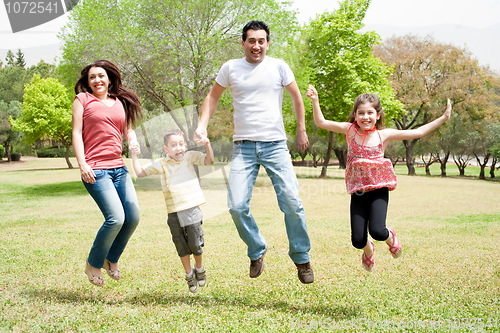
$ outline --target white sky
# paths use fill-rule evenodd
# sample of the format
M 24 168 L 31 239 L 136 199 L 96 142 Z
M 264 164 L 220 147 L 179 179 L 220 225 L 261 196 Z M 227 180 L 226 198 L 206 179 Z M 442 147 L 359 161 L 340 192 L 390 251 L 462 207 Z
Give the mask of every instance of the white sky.
M 428 26 L 442 24 L 458 24 L 476 28 L 484 28 L 500 21 L 500 0 L 372 0 L 365 19 L 365 24 L 381 24 L 402 27 Z M 60 43 L 56 35 L 66 22 L 66 14 L 54 20 L 23 32 L 12 33 L 5 7 L 0 5 L 0 49 L 13 49 Z M 305 22 L 326 10 L 332 11 L 338 7 L 338 2 L 334 0 L 294 0 L 295 6 L 300 12 L 298 17 L 301 22 Z

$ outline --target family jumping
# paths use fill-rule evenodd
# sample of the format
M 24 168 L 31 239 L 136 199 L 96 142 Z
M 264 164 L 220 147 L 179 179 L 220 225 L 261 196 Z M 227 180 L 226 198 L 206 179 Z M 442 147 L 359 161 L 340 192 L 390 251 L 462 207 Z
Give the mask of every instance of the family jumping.
M 297 122 L 296 146 L 304 151 L 309 145 L 306 129 L 304 104 L 293 73 L 288 64 L 281 60 L 266 56 L 270 43 L 270 30 L 263 21 L 251 21 L 243 27 L 241 44 L 245 57 L 227 61 L 221 68 L 210 91 L 203 102 L 199 123 L 193 138 L 197 144 L 205 146 L 205 153 L 186 150 L 186 139 L 180 130 L 169 130 L 164 137 L 164 149 L 166 156 L 141 166 L 137 157 L 140 147 L 132 127 L 141 115 L 141 108 L 138 96 L 122 85 L 120 73 L 116 65 L 106 60 L 99 60 L 85 67 L 75 87 L 76 96 L 73 103 L 73 146 L 80 169 L 82 181 L 104 216 L 104 223 L 98 231 L 85 264 L 85 272 L 90 282 L 97 286 L 104 286 L 102 267 L 113 280 L 121 279 L 118 261 L 139 222 L 139 205 L 133 182 L 122 158 L 122 133 L 128 141 L 135 173 L 139 178 L 159 174 L 168 214 L 167 222 L 179 257 L 186 274 L 185 280 L 191 293 L 207 284 L 207 276 L 202 259 L 204 240 L 202 211 L 199 207 L 205 201 L 194 166 L 214 164 L 214 154 L 207 135 L 208 123 L 217 110 L 218 103 L 224 91 L 229 88 L 233 99 L 234 117 L 233 150 L 228 181 L 227 202 L 231 216 L 241 239 L 246 244 L 250 278 L 257 278 L 262 274 L 268 245 L 249 208 L 252 192 L 260 167 L 264 168 L 272 182 L 280 209 L 283 213 L 289 245 L 288 255 L 296 267 L 298 279 L 305 284 L 314 283 L 314 275 L 309 254 L 311 247 L 304 209 L 299 194 L 299 187 L 287 146 L 282 110 L 283 93 L 285 88 L 292 100 Z M 389 141 L 420 138 L 436 129 L 450 118 L 451 104 L 449 99 L 445 114 L 433 121 L 414 130 L 400 130 L 383 127 L 384 114 L 379 99 L 374 94 L 362 94 L 355 99 L 353 109 L 346 122 L 327 121 L 322 114 L 317 91 L 311 84 L 305 94 L 312 102 L 315 125 L 345 135 L 348 143 L 346 180 L 347 193 L 351 195 L 350 216 L 352 246 L 362 250 L 361 264 L 366 271 L 371 272 L 375 264 L 375 245 L 368 235 L 375 240 L 386 242 L 391 256 L 397 259 L 402 253 L 402 246 L 393 227 L 386 227 L 386 220 L 389 192 L 396 188 L 397 180 L 391 161 L 383 156 Z M 196 264 L 191 267 L 191 254 Z

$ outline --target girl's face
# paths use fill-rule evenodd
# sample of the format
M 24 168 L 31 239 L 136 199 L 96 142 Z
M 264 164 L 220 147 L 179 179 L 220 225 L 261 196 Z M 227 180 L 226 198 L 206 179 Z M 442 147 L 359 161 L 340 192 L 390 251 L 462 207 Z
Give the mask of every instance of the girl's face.
M 92 91 L 93 95 L 98 96 L 107 96 L 108 88 L 110 82 L 107 73 L 103 68 L 99 67 L 93 67 L 89 69 L 88 78 L 88 84 Z
M 183 158 L 185 154 L 186 150 L 186 146 L 183 135 L 171 135 L 168 140 L 168 143 L 166 147 L 164 144 L 164 149 L 167 154 L 172 158 L 177 161 L 181 161 Z
M 368 131 L 373 129 L 380 118 L 380 115 L 372 105 L 371 103 L 365 103 L 359 105 L 355 115 L 355 119 L 359 127 L 364 131 Z

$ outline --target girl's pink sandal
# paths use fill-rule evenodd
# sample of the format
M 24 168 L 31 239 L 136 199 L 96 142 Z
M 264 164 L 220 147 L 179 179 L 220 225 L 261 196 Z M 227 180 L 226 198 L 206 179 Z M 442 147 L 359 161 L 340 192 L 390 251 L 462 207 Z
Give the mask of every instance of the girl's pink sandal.
M 391 254 L 395 259 L 400 257 L 402 253 L 402 247 L 399 241 L 396 236 L 396 234 L 392 227 L 387 228 L 392 235 L 393 236 L 393 240 L 392 245 L 389 245 L 389 250 Z
M 368 272 L 372 272 L 374 265 L 374 244 L 372 240 L 369 240 L 370 243 L 373 249 L 372 254 L 368 259 L 363 251 L 362 255 L 362 267 Z

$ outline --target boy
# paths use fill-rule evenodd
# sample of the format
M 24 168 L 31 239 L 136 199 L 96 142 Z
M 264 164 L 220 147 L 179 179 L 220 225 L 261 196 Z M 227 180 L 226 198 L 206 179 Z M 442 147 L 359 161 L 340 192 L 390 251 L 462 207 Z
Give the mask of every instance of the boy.
M 166 158 L 160 158 L 141 167 L 138 160 L 136 152 L 132 151 L 132 160 L 134 170 L 138 178 L 154 175 L 161 175 L 162 190 L 164 195 L 168 213 L 167 223 L 170 229 L 173 241 L 186 273 L 186 280 L 190 291 L 195 293 L 199 287 L 204 287 L 206 283 L 206 273 L 202 263 L 202 249 L 204 245 L 202 223 L 202 213 L 199 205 L 206 203 L 193 165 L 210 165 L 214 163 L 213 151 L 210 143 L 205 144 L 207 154 L 196 151 L 186 151 L 186 142 L 182 131 L 175 129 L 167 132 L 164 136 L 164 149 L 167 154 Z M 190 256 L 192 253 L 195 259 L 195 265 L 194 270 L 191 266 Z

